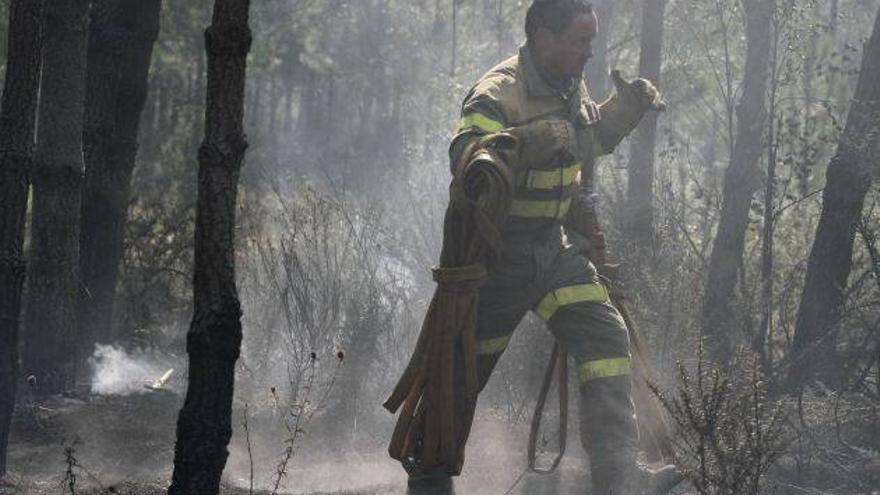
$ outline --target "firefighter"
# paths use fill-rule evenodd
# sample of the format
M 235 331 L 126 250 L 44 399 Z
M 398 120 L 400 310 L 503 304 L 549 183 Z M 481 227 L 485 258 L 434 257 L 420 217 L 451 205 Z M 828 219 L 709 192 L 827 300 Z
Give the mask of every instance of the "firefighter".
M 516 55 L 496 66 L 478 80 L 465 98 L 450 152 L 453 175 L 479 148 L 506 141 L 497 136 L 511 136 L 518 144 L 515 153 L 506 153 L 515 188 L 506 221 L 501 230 L 502 249 L 489 266 L 489 278 L 479 290 L 476 338 L 478 387 L 482 390 L 520 321 L 530 310 L 547 323 L 550 333 L 575 361 L 580 397 L 579 417 L 582 442 L 589 456 L 594 494 L 633 495 L 639 493 L 657 493 L 657 484 L 669 484 L 672 467 L 650 473 L 636 465 L 638 437 L 631 397 L 631 363 L 627 330 L 589 256 L 589 242 L 582 236 L 562 228 L 573 203 L 589 205 L 592 201 L 590 186 L 595 158 L 610 152 L 660 100 L 657 89 L 644 78 L 628 83 L 616 78 L 617 93 L 600 105 L 591 100 L 582 76 L 585 64 L 592 54 L 591 45 L 599 26 L 591 5 L 586 0 L 535 0 L 528 9 L 525 26 L 527 42 Z M 410 493 L 451 493 L 455 467 L 435 466 L 409 478 Z

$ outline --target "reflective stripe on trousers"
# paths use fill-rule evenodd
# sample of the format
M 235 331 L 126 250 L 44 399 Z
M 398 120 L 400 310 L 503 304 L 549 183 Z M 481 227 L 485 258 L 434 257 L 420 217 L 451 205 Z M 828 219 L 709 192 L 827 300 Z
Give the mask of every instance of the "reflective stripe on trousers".
M 588 301 L 607 301 L 609 298 L 607 290 L 599 281 L 587 284 L 581 284 L 560 288 L 552 291 L 543 298 L 534 311 L 542 320 L 548 321 L 559 308 L 568 305 Z M 501 353 L 505 350 L 513 334 L 477 341 L 477 354 L 484 355 Z
M 600 302 L 609 300 L 609 296 L 606 288 L 599 282 L 592 282 L 594 283 L 582 284 L 560 288 L 552 291 L 545 296 L 535 309 L 536 314 L 545 321 L 549 321 L 558 309 L 563 306 L 574 304 L 580 302 L 593 301 Z

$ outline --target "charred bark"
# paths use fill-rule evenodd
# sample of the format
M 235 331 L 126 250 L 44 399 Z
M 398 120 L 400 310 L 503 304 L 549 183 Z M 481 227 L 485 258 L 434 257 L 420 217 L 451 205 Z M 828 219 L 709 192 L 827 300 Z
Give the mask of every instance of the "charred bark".
M 81 222 L 80 267 L 85 288 L 79 314 L 80 337 L 88 348 L 95 341 L 108 342 L 115 336 L 112 327 L 115 289 L 117 285 L 132 172 L 135 164 L 139 124 L 147 93 L 147 79 L 154 43 L 158 34 L 161 0 L 101 0 L 93 4 L 89 41 L 88 68 L 84 136 L 84 151 L 86 166 Z
M 10 6 L 6 74 L 0 113 L 0 205 L 0 478 L 6 475 L 7 446 L 17 386 L 19 328 L 25 267 L 23 252 L 23 242 L 32 159 L 42 38 L 43 0 L 13 0 Z
M 239 356 L 242 337 L 240 305 L 235 282 L 234 247 L 235 211 L 238 179 L 247 143 L 243 131 L 243 106 L 247 55 L 251 42 L 251 33 L 248 26 L 249 0 L 215 0 L 212 23 L 205 33 L 208 67 L 205 136 L 199 152 L 199 180 L 195 239 L 194 314 L 187 337 L 189 364 L 188 391 L 178 419 L 173 476 L 169 494 L 191 494 L 206 495 L 218 493 L 220 478 L 228 456 L 227 446 L 231 436 L 231 414 L 235 364 Z
M 744 0 L 747 48 L 745 70 L 741 95 L 736 111 L 736 135 L 730 163 L 725 173 L 722 206 L 717 234 L 713 242 L 702 315 L 702 333 L 711 359 L 719 363 L 728 363 L 733 354 L 734 337 L 740 334 L 740 320 L 736 313 L 735 289 L 743 266 L 743 254 L 752 198 L 760 183 L 758 163 L 763 147 L 762 138 L 766 120 L 765 94 L 767 89 L 771 43 L 771 22 L 776 0 Z
M 630 159 L 628 170 L 627 209 L 627 239 L 639 253 L 653 253 L 654 233 L 654 198 L 653 189 L 655 158 L 655 148 L 658 116 L 657 112 L 649 112 L 638 126 L 632 141 Z M 639 68 L 639 75 L 650 80 L 659 86 L 662 60 L 663 24 L 666 0 L 644 0 L 642 7 L 641 44 Z
M 43 394 L 60 393 L 74 384 L 76 362 L 75 341 L 77 295 L 80 285 L 78 281 L 79 223 L 83 169 L 82 140 L 89 2 L 85 0 L 54 0 L 46 3 L 42 76 L 33 177 L 33 203 L 30 254 L 24 324 L 25 331 L 23 363 L 25 375 L 34 375 L 38 392 Z
M 865 46 L 858 81 L 843 133 L 838 144 L 837 152 L 830 162 L 827 170 L 821 215 L 808 261 L 805 283 L 798 311 L 792 349 L 793 357 L 789 375 L 791 387 L 797 388 L 813 378 L 823 379 L 833 386 L 840 386 L 841 371 L 839 361 L 835 359 L 835 328 L 843 312 L 848 278 L 851 270 L 855 231 L 862 214 L 864 200 L 876 174 L 876 164 L 880 156 L 880 61 L 880 12 L 878 12 L 871 37 Z

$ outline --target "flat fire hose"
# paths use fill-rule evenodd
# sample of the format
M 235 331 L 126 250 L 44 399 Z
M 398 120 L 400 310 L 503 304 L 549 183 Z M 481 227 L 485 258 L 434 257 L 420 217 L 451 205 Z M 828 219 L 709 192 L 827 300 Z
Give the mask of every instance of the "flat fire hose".
M 567 437 L 568 409 L 568 385 L 567 352 L 561 349 L 558 343 L 555 343 L 546 370 L 532 419 L 528 447 L 528 468 L 532 471 L 539 474 L 551 474 L 557 469 L 565 453 Z M 558 388 L 560 423 L 558 434 L 559 451 L 549 467 L 544 468 L 537 466 L 537 441 L 544 409 L 554 374 L 558 376 Z
M 671 419 L 650 387 L 656 383 L 657 372 L 648 358 L 644 337 L 635 324 L 632 318 L 624 298 L 619 295 L 612 294 L 611 300 L 624 320 L 629 334 L 633 364 L 633 398 L 636 406 L 641 448 L 645 451 L 648 462 L 669 461 L 673 458 L 674 453 L 672 445 L 672 423 Z

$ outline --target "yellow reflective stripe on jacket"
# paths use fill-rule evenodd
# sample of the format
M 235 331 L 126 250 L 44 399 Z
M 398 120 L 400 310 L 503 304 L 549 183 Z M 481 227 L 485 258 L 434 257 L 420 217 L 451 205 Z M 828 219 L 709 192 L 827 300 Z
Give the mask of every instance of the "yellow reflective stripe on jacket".
M 564 287 L 552 291 L 547 294 L 538 305 L 535 310 L 536 315 L 548 322 L 560 307 L 580 302 L 591 301 L 607 301 L 609 297 L 607 290 L 602 284 L 598 282 Z
M 513 334 L 492 339 L 484 340 L 478 340 L 476 344 L 476 354 L 481 355 L 488 355 L 499 354 L 505 350 Z
M 629 357 L 623 357 L 619 358 L 614 358 L 591 361 L 586 362 L 577 367 L 577 371 L 579 382 L 583 384 L 591 380 L 602 378 L 629 375 L 631 372 L 631 361 Z
M 581 163 L 576 163 L 565 168 L 553 170 L 544 170 L 532 169 L 527 172 L 525 186 L 529 189 L 551 189 L 566 186 L 574 183 L 577 176 L 581 168 Z
M 472 113 L 465 116 L 458 121 L 456 128 L 456 133 L 469 128 L 474 127 L 488 133 L 498 132 L 504 129 L 504 124 L 489 118 L 482 114 L 478 113 Z
M 526 200 L 514 199 L 511 203 L 509 214 L 513 216 L 532 218 L 539 218 L 543 217 L 559 219 L 563 218 L 567 213 L 571 203 L 571 197 L 562 201 L 556 200 Z

